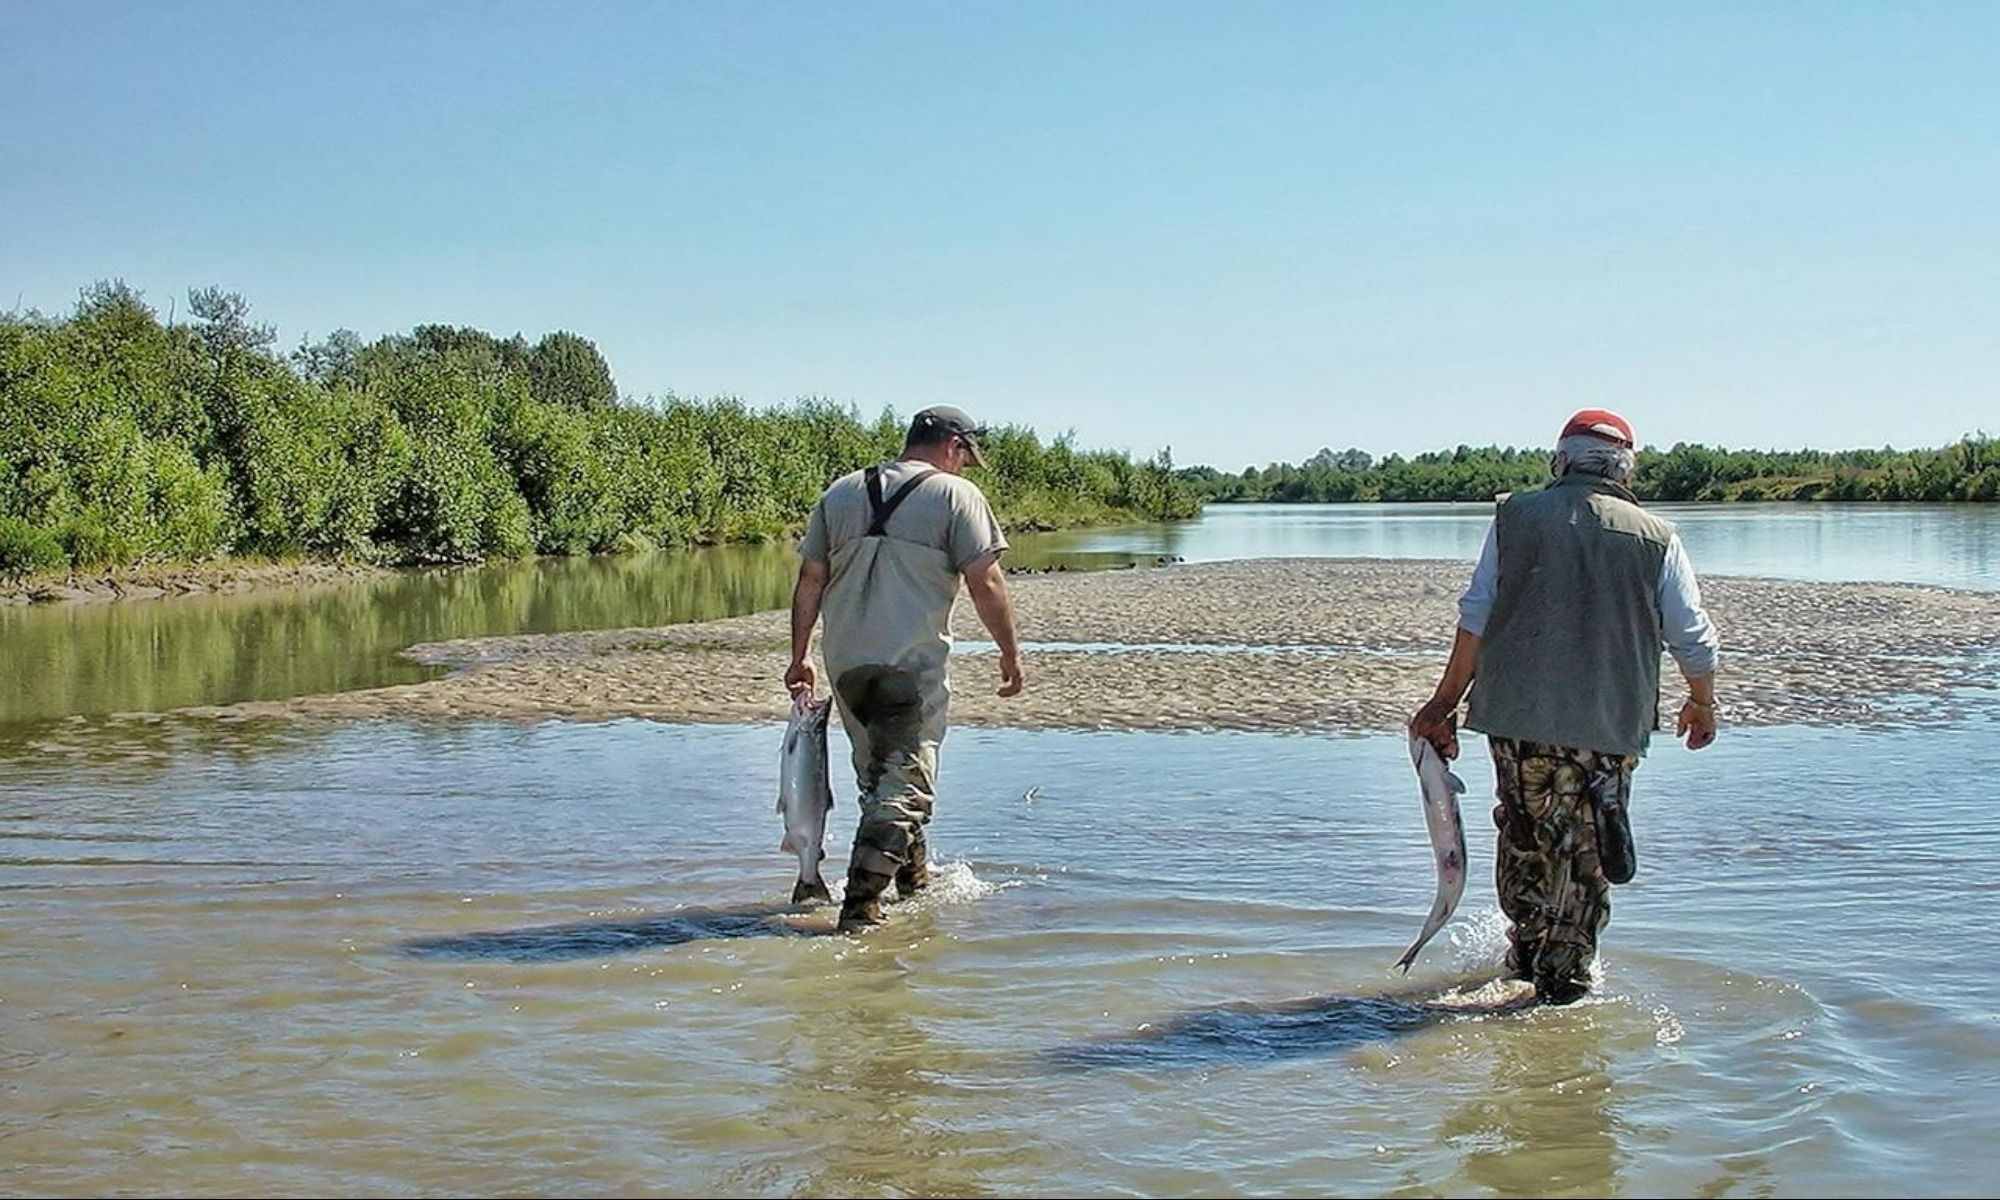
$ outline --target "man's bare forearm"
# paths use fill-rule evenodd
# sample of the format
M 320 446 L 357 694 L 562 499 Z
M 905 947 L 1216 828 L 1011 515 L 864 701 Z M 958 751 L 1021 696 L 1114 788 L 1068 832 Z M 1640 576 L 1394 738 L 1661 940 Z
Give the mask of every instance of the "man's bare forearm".
M 992 637 L 1003 656 L 1018 655 L 1020 646 L 1012 604 L 1003 573 L 996 560 L 989 560 L 984 566 L 968 572 L 966 576 L 968 590 L 979 618 Z
M 1433 702 L 1444 702 L 1454 707 L 1463 699 L 1475 678 L 1479 652 L 1482 641 L 1480 636 L 1461 627 L 1457 629 L 1447 666 L 1432 696 Z
M 826 582 L 823 570 L 813 571 L 814 563 L 802 566 L 793 594 L 791 606 L 791 656 L 794 663 L 804 662 L 810 652 L 813 631 L 819 618 Z

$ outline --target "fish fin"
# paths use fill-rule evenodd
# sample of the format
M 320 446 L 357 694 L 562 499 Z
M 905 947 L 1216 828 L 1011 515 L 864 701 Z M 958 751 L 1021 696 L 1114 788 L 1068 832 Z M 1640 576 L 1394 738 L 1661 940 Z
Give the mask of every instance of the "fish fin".
M 796 882 L 792 895 L 792 903 L 799 904 L 807 901 L 822 902 L 830 902 L 831 894 L 826 884 L 821 879 L 803 880 Z
M 795 851 L 795 844 L 793 836 L 790 832 L 787 832 L 781 842 L 780 848 L 780 852 L 791 853 Z
M 782 813 L 784 810 L 784 797 L 782 791 L 777 798 L 774 808 L 774 812 Z

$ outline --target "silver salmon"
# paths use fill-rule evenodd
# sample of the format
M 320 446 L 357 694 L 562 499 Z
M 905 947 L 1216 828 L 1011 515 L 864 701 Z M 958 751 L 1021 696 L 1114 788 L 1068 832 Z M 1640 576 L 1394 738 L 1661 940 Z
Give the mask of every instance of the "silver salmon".
M 827 733 L 832 701 L 795 697 L 784 740 L 777 811 L 783 816 L 785 831 L 780 850 L 798 855 L 799 872 L 792 896 L 793 903 L 831 900 L 830 893 L 820 873 L 827 816 L 833 805 L 828 766 Z
M 1424 812 L 1437 869 L 1437 887 L 1433 907 L 1416 941 L 1409 947 L 1397 964 L 1406 974 L 1422 947 L 1448 922 L 1463 893 L 1466 880 L 1466 854 L 1464 834 L 1458 799 L 1466 788 L 1427 739 L 1411 734 L 1409 738 L 1409 753 L 1418 774 Z

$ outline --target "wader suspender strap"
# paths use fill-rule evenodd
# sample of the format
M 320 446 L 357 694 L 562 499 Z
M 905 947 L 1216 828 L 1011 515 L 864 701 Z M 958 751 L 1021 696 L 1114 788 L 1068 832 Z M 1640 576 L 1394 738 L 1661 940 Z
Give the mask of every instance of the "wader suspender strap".
M 906 482 L 891 496 L 884 501 L 879 467 L 870 467 L 864 472 L 872 519 L 866 536 L 872 537 L 883 536 L 886 531 L 886 524 L 895 511 L 919 484 L 938 472 L 937 468 L 927 468 Z

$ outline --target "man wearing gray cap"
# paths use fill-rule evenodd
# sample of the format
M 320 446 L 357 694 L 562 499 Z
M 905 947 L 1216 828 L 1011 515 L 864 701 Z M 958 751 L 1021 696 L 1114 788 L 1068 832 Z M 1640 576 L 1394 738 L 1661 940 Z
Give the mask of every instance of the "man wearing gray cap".
M 822 657 L 852 750 L 862 809 L 839 924 L 844 932 L 881 924 L 881 899 L 892 881 L 904 899 L 928 884 L 925 828 L 933 812 L 938 750 L 947 726 L 949 621 L 961 578 L 999 650 L 1000 696 L 1016 695 L 1024 685 L 1019 642 L 999 557 L 1008 544 L 980 488 L 960 475 L 967 464 L 982 465 L 979 425 L 957 407 L 936 406 L 917 413 L 899 459 L 838 478 L 816 504 L 799 551 L 801 564 L 791 608 L 792 646 L 784 681 L 794 694 L 811 694 L 817 678 L 808 656 L 815 625 L 823 615 Z

